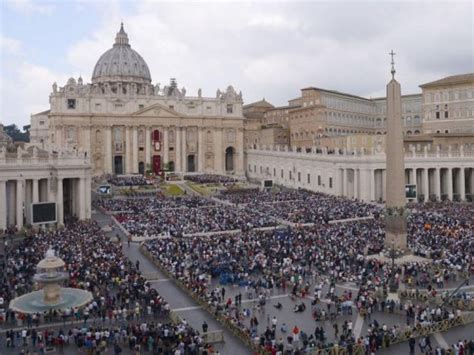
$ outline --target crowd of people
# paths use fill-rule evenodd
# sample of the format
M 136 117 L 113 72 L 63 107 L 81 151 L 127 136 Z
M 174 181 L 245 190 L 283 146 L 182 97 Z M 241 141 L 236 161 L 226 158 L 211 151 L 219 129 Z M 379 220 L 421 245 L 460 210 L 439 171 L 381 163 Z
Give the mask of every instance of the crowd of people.
M 223 175 L 207 174 L 196 174 L 194 175 L 186 175 L 184 176 L 184 180 L 185 180 L 200 184 L 222 184 L 224 185 L 236 183 L 238 180 L 232 177 Z
M 237 209 L 231 206 L 223 206 L 219 205 L 196 208 L 190 208 L 186 207 L 178 208 L 169 208 L 154 210 L 143 210 L 139 213 L 121 213 L 114 216 L 117 220 L 131 235 L 145 237 L 149 237 L 163 235 L 182 236 L 188 234 L 228 231 L 235 230 L 244 230 L 272 226 L 277 224 L 273 218 L 249 209 Z
M 329 345 L 324 336 L 301 333 L 293 339 L 277 340 L 280 333 L 268 328 L 256 327 L 250 312 L 240 307 L 237 300 L 225 299 L 215 284 L 239 286 L 243 293 L 259 301 L 275 291 L 283 293 L 288 292 L 294 297 L 306 297 L 315 286 L 314 300 L 321 300 L 322 284 L 326 283 L 327 297 L 337 310 L 336 315 L 344 310 L 343 304 L 350 300 L 361 314 L 370 315 L 376 308 L 394 312 L 396 306 L 384 301 L 393 270 L 390 262 L 364 258 L 364 253 L 381 251 L 385 234 L 383 219 L 377 217 L 372 220 L 331 224 L 319 223 L 309 227 L 289 227 L 264 231 L 248 230 L 238 234 L 207 237 L 173 238 L 146 241 L 144 247 L 159 263 L 197 295 L 217 310 L 261 346 L 273 351 L 282 347 L 286 349 L 295 347 L 295 338 L 299 347 L 313 346 L 322 347 Z M 404 283 L 407 287 L 425 288 L 434 292 L 450 283 L 454 286 L 460 277 L 472 278 L 473 270 L 474 213 L 471 206 L 458 204 L 450 205 L 411 205 L 408 221 L 408 241 L 410 248 L 420 255 L 432 259 L 433 263 L 409 262 L 395 267 L 394 276 L 399 283 Z M 368 349 L 377 349 L 400 334 L 405 326 L 386 327 L 375 323 L 370 327 L 367 335 L 358 339 L 351 338 L 350 333 L 334 339 L 341 346 L 358 344 Z M 448 306 L 428 307 L 408 306 L 405 312 L 411 323 L 424 325 L 458 316 L 458 312 Z M 349 282 L 356 284 L 359 289 L 352 299 L 338 299 L 335 294 L 336 285 Z M 235 203 L 248 203 L 254 206 L 251 194 L 243 198 L 241 194 L 227 193 L 226 199 Z M 331 319 L 331 310 L 311 309 L 314 319 Z M 294 199 L 299 192 L 277 193 L 275 199 L 281 201 Z M 271 205 L 269 193 L 262 193 L 261 200 Z M 294 312 L 305 312 L 304 306 L 297 303 Z M 359 205 L 353 202 L 348 211 L 355 213 Z
M 65 286 L 89 290 L 93 296 L 93 301 L 82 309 L 70 308 L 26 315 L 6 310 L 3 322 L 10 325 L 23 324 L 29 328 L 36 326 L 43 322 L 58 321 L 64 322 L 75 321 L 83 322 L 85 330 L 88 326 L 88 321 L 99 320 L 104 324 L 110 324 L 145 321 L 140 326 L 140 331 L 130 325 L 125 329 L 120 330 L 121 339 L 136 337 L 135 344 L 143 344 L 143 337 L 153 338 L 152 346 L 163 346 L 162 343 L 174 339 L 173 348 L 188 346 L 192 343 L 199 345 L 192 329 L 186 325 L 168 325 L 170 306 L 157 292 L 143 276 L 140 272 L 138 263 L 133 264 L 124 254 L 120 243 L 112 243 L 96 222 L 75 222 L 64 229 L 51 232 L 39 232 L 35 235 L 25 238 L 14 245 L 8 245 L 6 249 L 6 261 L 3 271 L 0 275 L 0 294 L 4 304 L 8 304 L 11 299 L 32 290 L 37 263 L 42 259 L 49 248 L 53 248 L 56 254 L 63 259 L 66 265 L 65 270 L 69 276 Z M 45 345 L 48 338 L 56 339 L 60 334 L 51 333 L 42 339 Z M 107 343 L 114 337 L 110 334 L 117 332 L 109 327 Z M 96 336 L 94 346 L 98 346 L 104 335 Z M 86 335 L 83 340 L 83 346 L 88 341 L 94 342 L 90 335 Z M 146 325 L 151 318 L 165 322 Z M 14 346 L 15 340 L 11 333 L 7 342 Z M 81 331 L 75 335 L 75 342 L 78 338 Z M 168 336 L 162 336 L 164 331 Z
M 62 354 L 66 353 L 72 347 L 76 347 L 77 351 L 89 354 L 106 354 L 111 349 L 115 355 L 123 353 L 141 354 L 145 353 L 154 354 L 184 354 L 195 355 L 202 354 L 204 349 L 210 350 L 203 340 L 200 334 L 187 324 L 186 320 L 181 320 L 178 324 L 162 323 L 153 320 L 149 321 L 123 323 L 115 326 L 110 325 L 92 326 L 77 326 L 67 329 L 49 329 L 25 328 L 19 332 L 7 331 L 5 339 L 6 348 L 32 349 L 42 355 L 47 348 L 55 347 Z
M 153 185 L 153 183 L 145 178 L 143 175 L 131 175 L 129 176 L 108 176 L 107 178 L 107 182 L 116 186 L 122 186 L 120 187 L 131 186 L 136 186 Z
M 238 190 L 232 190 L 224 191 L 217 197 L 238 205 L 242 205 L 250 206 L 258 211 L 271 215 L 273 217 L 293 223 L 318 223 L 336 220 L 360 217 L 367 217 L 381 214 L 381 209 L 379 206 L 345 198 L 299 189 L 301 190 L 261 191 L 254 189 L 249 190 L 242 189 Z
M 210 199 L 206 199 L 198 196 L 178 196 L 174 198 L 168 198 L 161 194 L 157 194 L 155 197 L 135 199 L 126 198 L 108 199 L 101 199 L 94 201 L 94 205 L 102 209 L 106 212 L 129 212 L 138 214 L 144 211 L 155 211 L 163 209 L 195 208 L 213 206 L 217 203 Z

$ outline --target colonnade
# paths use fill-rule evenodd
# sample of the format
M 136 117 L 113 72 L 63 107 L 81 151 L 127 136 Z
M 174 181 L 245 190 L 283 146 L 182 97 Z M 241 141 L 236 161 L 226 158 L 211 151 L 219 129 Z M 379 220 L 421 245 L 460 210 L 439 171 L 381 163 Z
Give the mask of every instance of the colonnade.
M 32 211 L 31 207 L 33 203 L 48 202 L 56 202 L 56 216 L 58 225 L 64 224 L 64 219 L 65 215 L 74 216 L 80 219 L 87 219 L 91 217 L 91 177 L 73 178 L 51 177 L 40 178 L 21 177 L 17 178 L 4 178 L 0 177 L 0 230 L 4 230 L 11 227 L 16 227 L 17 230 L 21 230 L 26 224 L 32 224 Z
M 474 168 L 470 167 L 443 166 L 435 166 L 433 167 L 410 167 L 405 169 L 405 183 L 408 184 L 416 185 L 417 197 L 424 201 L 437 200 L 454 200 L 465 201 L 467 194 L 471 195 L 474 194 Z M 386 192 L 386 170 L 379 168 L 339 168 L 337 172 L 337 179 L 338 183 L 336 194 L 352 198 L 356 198 L 368 201 L 384 201 Z

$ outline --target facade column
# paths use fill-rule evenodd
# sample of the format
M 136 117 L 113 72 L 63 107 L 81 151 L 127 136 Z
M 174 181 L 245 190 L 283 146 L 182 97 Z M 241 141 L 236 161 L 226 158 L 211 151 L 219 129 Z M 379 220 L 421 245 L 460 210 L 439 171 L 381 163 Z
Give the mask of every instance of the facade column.
M 24 193 L 24 180 L 17 180 L 16 183 L 16 226 L 18 230 L 21 230 L 23 226 L 23 215 Z
M 453 172 L 451 167 L 448 167 L 447 170 L 447 190 L 448 198 L 451 202 L 453 199 Z
M 7 227 L 7 198 L 6 185 L 6 181 L 4 180 L 0 180 L 0 230 L 5 230 Z
M 202 173 L 204 172 L 204 157 L 205 151 L 204 140 L 203 136 L 204 134 L 204 130 L 202 127 L 198 127 L 198 166 L 197 171 L 198 171 Z
M 236 152 L 237 156 L 236 165 L 237 165 L 234 169 L 237 175 L 243 175 L 245 174 L 244 163 L 244 137 L 243 128 L 238 128 L 236 137 L 237 139 L 237 147 Z
M 460 196 L 460 200 L 463 201 L 465 200 L 465 174 L 464 167 L 460 167 L 459 169 L 458 180 L 459 189 L 458 189 Z
M 82 127 L 83 131 L 83 138 L 82 145 L 84 152 L 86 152 L 88 157 L 90 157 L 91 153 L 91 127 L 89 126 L 84 126 L 86 127 Z
M 146 127 L 145 130 L 145 171 L 149 169 L 153 170 L 151 166 L 151 155 L 150 151 L 151 145 L 151 131 L 150 127 Z
M 428 202 L 429 200 L 429 170 L 428 168 L 424 168 L 423 171 L 423 186 L 424 202 Z
M 438 168 L 435 168 L 435 172 L 434 177 L 435 181 L 434 182 L 436 199 L 439 200 L 441 200 L 441 189 L 440 172 L 440 168 L 436 167 Z
M 168 127 L 164 127 L 163 130 L 163 139 L 162 143 L 163 155 L 163 160 L 162 164 L 164 167 L 164 165 L 169 163 L 169 134 Z
M 57 222 L 59 226 L 64 225 L 64 215 L 63 188 L 63 178 L 58 177 L 57 182 L 57 195 L 56 199 L 57 205 Z
M 182 149 L 181 151 L 182 153 L 181 161 L 182 167 L 183 174 L 184 173 L 188 171 L 187 162 L 187 155 L 186 132 L 186 127 L 182 127 L 182 132 L 181 130 L 182 135 L 181 139 Z
M 134 173 L 138 173 L 138 127 L 134 126 L 132 129 L 133 142 L 132 143 L 132 163 L 131 172 Z
M 178 172 L 182 172 L 181 163 L 181 127 L 176 127 L 175 132 L 176 132 L 175 147 L 175 171 Z
M 106 128 L 105 129 L 105 156 L 104 161 L 105 163 L 104 172 L 108 174 L 112 174 L 113 170 L 112 163 L 112 127 L 108 127 Z
M 223 156 L 224 152 L 223 151 L 223 132 L 221 127 L 215 129 L 215 138 L 216 136 L 215 143 L 214 153 L 215 155 L 215 170 L 217 174 L 221 174 L 225 172 L 224 165 L 223 160 L 224 162 Z
M 125 173 L 127 174 L 131 173 L 131 160 L 132 156 L 131 152 L 132 148 L 131 140 L 130 127 L 127 126 L 125 129 Z
M 92 180 L 90 176 L 88 176 L 85 180 L 85 219 L 91 219 L 91 180 Z

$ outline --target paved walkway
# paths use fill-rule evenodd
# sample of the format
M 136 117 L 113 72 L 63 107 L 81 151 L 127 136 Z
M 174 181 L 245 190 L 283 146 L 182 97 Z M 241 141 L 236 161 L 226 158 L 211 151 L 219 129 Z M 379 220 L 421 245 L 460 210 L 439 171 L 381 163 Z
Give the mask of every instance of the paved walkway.
M 144 274 L 153 273 L 155 277 L 151 284 L 170 305 L 180 317 L 184 318 L 187 322 L 197 330 L 202 331 L 202 325 L 205 320 L 209 327 L 209 331 L 224 329 L 224 343 L 216 344 L 216 348 L 220 350 L 222 354 L 251 354 L 250 350 L 236 337 L 219 323 L 206 311 L 201 309 L 199 305 L 169 279 L 139 251 L 139 244 L 132 242 L 128 248 L 126 238 L 124 234 L 116 228 L 109 234 L 114 236 L 118 233 L 122 240 L 123 248 L 124 252 L 134 264 L 138 260 L 140 263 L 140 269 Z M 91 217 L 95 220 L 102 226 L 111 223 L 111 217 L 98 212 Z

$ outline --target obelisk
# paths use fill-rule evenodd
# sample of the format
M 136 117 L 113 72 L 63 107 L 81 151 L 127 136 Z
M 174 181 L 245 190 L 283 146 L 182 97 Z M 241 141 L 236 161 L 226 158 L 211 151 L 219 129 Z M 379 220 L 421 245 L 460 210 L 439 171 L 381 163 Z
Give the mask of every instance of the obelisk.
M 406 225 L 406 215 L 404 155 L 401 97 L 401 85 L 395 80 L 394 55 L 393 49 L 390 54 L 393 57 L 391 62 L 392 66 L 391 70 L 392 78 L 387 87 L 387 116 L 386 155 L 386 183 L 385 238 L 385 247 L 392 248 L 407 250 Z

